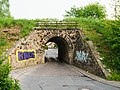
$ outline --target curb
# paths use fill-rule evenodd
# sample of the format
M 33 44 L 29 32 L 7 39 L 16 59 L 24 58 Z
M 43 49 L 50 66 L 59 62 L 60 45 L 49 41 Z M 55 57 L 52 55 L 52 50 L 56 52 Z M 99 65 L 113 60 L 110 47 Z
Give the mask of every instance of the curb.
M 83 70 L 79 68 L 72 65 L 64 64 L 68 67 L 71 67 L 81 73 L 87 77 L 88 77 L 94 80 L 102 83 L 108 85 L 115 87 L 120 88 L 120 81 L 109 81 L 97 76 Z

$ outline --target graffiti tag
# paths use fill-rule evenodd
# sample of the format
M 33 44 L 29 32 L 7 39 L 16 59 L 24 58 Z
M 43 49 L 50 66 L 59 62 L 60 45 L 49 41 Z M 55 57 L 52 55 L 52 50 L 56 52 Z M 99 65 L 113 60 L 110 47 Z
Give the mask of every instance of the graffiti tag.
M 76 57 L 75 58 L 77 61 L 86 62 L 88 58 L 88 53 L 84 51 L 76 51 Z
M 35 57 L 35 51 L 33 50 L 18 50 L 17 53 L 17 60 L 20 61 L 32 59 L 36 58 Z

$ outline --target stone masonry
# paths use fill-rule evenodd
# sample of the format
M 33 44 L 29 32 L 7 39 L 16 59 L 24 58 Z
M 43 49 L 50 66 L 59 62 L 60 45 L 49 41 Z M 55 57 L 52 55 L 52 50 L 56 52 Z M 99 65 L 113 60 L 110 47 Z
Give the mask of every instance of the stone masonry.
M 98 61 L 98 57 L 95 56 L 94 51 L 92 51 L 91 46 L 87 43 L 89 42 L 84 41 L 82 37 L 82 33 L 81 30 L 69 29 L 64 30 L 60 29 L 45 29 L 47 30 L 41 29 L 34 29 L 29 35 L 24 38 L 23 38 L 16 43 L 8 52 L 9 58 L 9 60 L 13 68 L 19 68 L 42 63 L 45 63 L 45 59 L 44 55 L 45 49 L 45 45 L 49 42 L 55 42 L 58 46 L 58 59 L 70 64 L 72 64 L 81 68 L 96 75 L 103 77 L 107 76 L 107 74 L 103 71 L 105 71 L 102 67 Z M 18 61 L 17 58 L 18 58 L 17 53 L 16 55 L 17 50 L 35 50 L 36 54 L 34 59 L 30 60 L 25 59 L 27 60 Z

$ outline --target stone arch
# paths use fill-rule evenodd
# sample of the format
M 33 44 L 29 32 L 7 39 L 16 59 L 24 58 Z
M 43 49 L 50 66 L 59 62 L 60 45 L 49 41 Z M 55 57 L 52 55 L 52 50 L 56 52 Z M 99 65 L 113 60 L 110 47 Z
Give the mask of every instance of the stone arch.
M 63 30 L 59 29 L 51 30 L 41 29 L 39 30 L 35 30 L 31 32 L 29 36 L 27 36 L 24 38 L 20 40 L 10 49 L 8 53 L 9 57 L 9 61 L 10 61 L 12 67 L 15 68 L 25 67 L 26 66 L 33 65 L 41 63 L 44 63 L 44 53 L 45 49 L 44 47 L 46 43 L 51 41 L 54 42 L 59 45 L 60 48 L 59 51 L 60 56 L 59 59 L 71 64 L 75 65 L 79 67 L 96 75 L 104 77 L 104 72 L 106 72 L 102 66 L 99 59 L 99 55 L 97 56 L 94 54 L 97 53 L 93 45 L 90 41 L 86 41 L 84 38 L 84 35 L 81 30 L 72 30 L 67 29 Z M 30 59 L 24 60 L 24 59 L 21 61 L 17 60 L 18 58 L 18 54 L 16 54 L 16 50 L 17 51 L 21 49 L 22 50 L 33 50 L 36 52 L 34 53 L 36 57 L 31 60 Z M 56 41 L 59 40 L 61 41 Z M 106 75 L 107 77 L 107 74 Z
M 60 35 L 55 33 L 51 33 L 51 34 L 46 35 L 43 40 L 45 45 L 46 44 L 49 42 L 53 42 L 57 44 L 58 46 L 58 59 L 59 61 L 63 61 L 69 63 L 71 63 L 71 58 L 70 57 L 71 55 L 70 54 L 72 50 L 73 52 L 73 48 L 74 46 L 70 37 L 66 34 L 60 34 Z
M 50 38 L 57 37 L 63 38 L 68 44 L 70 50 L 72 50 L 74 46 L 70 37 L 71 36 L 69 36 L 66 34 L 60 34 L 60 35 L 53 33 L 47 35 L 43 38 L 45 45 L 47 43 Z

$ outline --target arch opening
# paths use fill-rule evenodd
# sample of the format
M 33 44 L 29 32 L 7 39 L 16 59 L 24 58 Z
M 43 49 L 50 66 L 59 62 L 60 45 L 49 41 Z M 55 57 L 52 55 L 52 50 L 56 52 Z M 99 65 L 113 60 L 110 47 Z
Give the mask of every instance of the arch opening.
M 48 42 L 45 47 L 45 56 L 44 54 L 45 58 L 45 61 L 54 60 L 58 60 L 58 47 L 56 43 L 52 42 Z
M 54 42 L 57 46 L 58 50 L 58 55 L 57 60 L 61 62 L 68 62 L 69 58 L 67 57 L 69 56 L 68 53 L 69 46 L 67 42 L 64 38 L 60 37 L 53 37 L 49 39 L 46 44 L 50 42 Z

